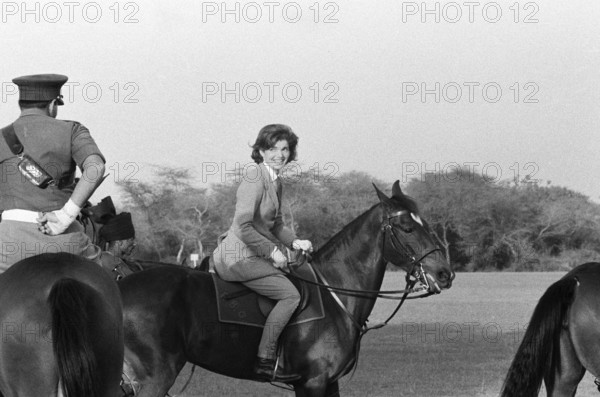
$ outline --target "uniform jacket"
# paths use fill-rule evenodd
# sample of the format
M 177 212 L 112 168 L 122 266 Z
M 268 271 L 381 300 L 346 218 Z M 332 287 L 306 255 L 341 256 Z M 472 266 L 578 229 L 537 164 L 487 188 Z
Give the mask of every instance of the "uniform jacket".
M 87 128 L 76 122 L 59 120 L 48 116 L 32 113 L 25 110 L 19 118 L 13 124 L 17 136 L 24 147 L 24 153 L 28 155 L 60 184 L 42 189 L 34 185 L 21 175 L 17 167 L 19 158 L 12 153 L 3 136 L 0 136 L 0 210 L 21 209 L 46 212 L 60 209 L 67 202 L 73 190 L 61 190 L 61 188 L 73 182 L 77 165 L 80 167 L 89 155 L 96 154 L 103 157 Z
M 235 215 L 230 229 L 219 237 L 217 247 L 213 255 L 216 271 L 224 279 L 230 281 L 247 281 L 275 274 L 281 274 L 281 271 L 273 266 L 270 256 L 276 246 L 280 243 L 290 248 L 295 237 L 294 233 L 283 224 L 280 201 L 277 196 L 277 188 L 265 165 L 261 163 L 255 167 L 255 172 L 249 171 L 244 177 L 237 190 Z

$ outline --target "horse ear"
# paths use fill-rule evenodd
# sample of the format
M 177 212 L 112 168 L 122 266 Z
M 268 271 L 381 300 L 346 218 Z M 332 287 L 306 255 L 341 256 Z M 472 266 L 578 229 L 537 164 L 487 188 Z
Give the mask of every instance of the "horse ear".
M 373 183 L 373 185 L 379 198 L 381 202 L 385 202 L 389 200 L 389 199 L 384 193 L 379 190 L 377 186 Z
M 399 180 L 396 180 L 393 185 L 392 190 L 392 197 L 395 197 L 400 198 L 404 195 L 400 187 Z

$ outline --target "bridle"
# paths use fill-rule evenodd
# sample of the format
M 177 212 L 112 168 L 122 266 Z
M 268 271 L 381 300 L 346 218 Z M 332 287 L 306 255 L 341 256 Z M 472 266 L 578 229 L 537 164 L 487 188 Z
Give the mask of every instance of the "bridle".
M 350 319 L 359 332 L 361 337 L 370 330 L 380 328 L 388 324 L 390 320 L 394 317 L 407 299 L 416 299 L 426 297 L 442 291 L 432 278 L 433 286 L 430 282 L 430 277 L 423 268 L 422 261 L 436 251 L 442 251 L 438 246 L 418 256 L 412 248 L 402 243 L 390 221 L 395 218 L 407 214 L 409 210 L 400 210 L 388 215 L 380 227 L 383 233 L 382 244 L 382 255 L 384 261 L 394 263 L 395 261 L 386 258 L 386 240 L 389 239 L 391 247 L 399 254 L 409 259 L 411 268 L 405 276 L 406 288 L 402 290 L 383 291 L 379 290 L 357 290 L 331 286 L 326 280 L 322 273 L 316 267 L 312 267 L 320 282 L 314 282 L 294 275 L 291 265 L 289 275 L 294 278 L 317 286 L 320 288 L 328 290 L 334 300 L 342 310 Z M 400 301 L 393 313 L 383 322 L 368 328 L 365 321 L 362 325 L 345 306 L 336 293 L 337 292 L 356 297 L 370 299 L 379 298 L 396 300 Z M 427 292 L 411 297 L 407 295 L 424 291 Z M 417 282 L 421 283 L 420 287 L 415 287 Z M 393 296 L 399 294 L 403 296 Z
M 389 237 L 390 244 L 395 251 L 401 255 L 407 257 L 412 266 L 406 277 L 407 288 L 410 284 L 411 289 L 418 280 L 423 286 L 408 293 L 424 291 L 423 290 L 430 292 L 426 295 L 428 296 L 434 293 L 439 293 L 441 290 L 435 281 L 431 280 L 434 284 L 430 285 L 430 280 L 426 272 L 423 268 L 422 261 L 431 254 L 437 251 L 442 251 L 438 246 L 424 253 L 417 259 L 417 255 L 411 246 L 406 246 L 400 239 L 390 221 L 394 218 L 410 213 L 408 210 L 400 210 L 386 216 L 381 228 L 383 232 L 382 247 L 382 256 L 385 261 L 395 264 L 394 260 L 386 259 L 386 241 Z M 411 276 L 416 279 L 412 282 L 410 281 Z M 380 296 L 383 298 L 389 298 L 391 297 Z M 413 299 L 418 297 L 408 298 Z

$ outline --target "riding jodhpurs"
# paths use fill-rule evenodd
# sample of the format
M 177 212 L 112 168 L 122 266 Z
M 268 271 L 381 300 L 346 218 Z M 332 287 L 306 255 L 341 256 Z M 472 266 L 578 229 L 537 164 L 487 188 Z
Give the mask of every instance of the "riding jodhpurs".
M 272 275 L 242 283 L 259 294 L 278 301 L 268 316 L 263 331 L 257 355 L 262 358 L 271 359 L 275 359 L 277 352 L 276 352 L 279 337 L 300 302 L 300 294 L 292 283 L 283 275 Z

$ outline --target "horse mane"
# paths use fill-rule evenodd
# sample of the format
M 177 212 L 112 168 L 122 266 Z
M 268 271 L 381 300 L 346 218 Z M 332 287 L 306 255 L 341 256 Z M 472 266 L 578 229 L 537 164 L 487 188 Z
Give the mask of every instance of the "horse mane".
M 315 259 L 320 258 L 326 260 L 330 258 L 332 252 L 334 252 L 336 247 L 343 245 L 349 245 L 354 239 L 359 230 L 359 226 L 363 224 L 365 218 L 371 214 L 371 212 L 381 203 L 377 203 L 347 224 L 330 238 L 321 248 L 317 250 L 313 256 Z

